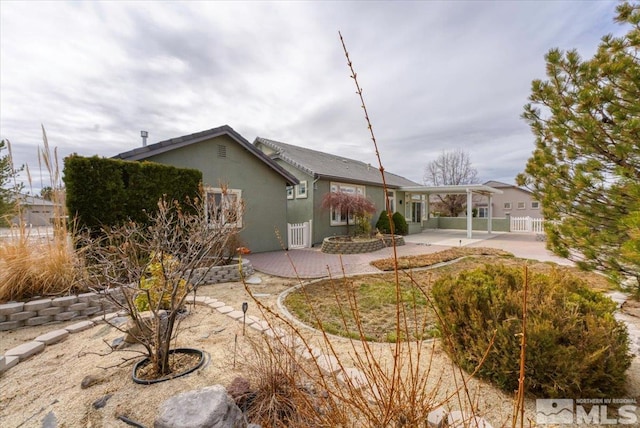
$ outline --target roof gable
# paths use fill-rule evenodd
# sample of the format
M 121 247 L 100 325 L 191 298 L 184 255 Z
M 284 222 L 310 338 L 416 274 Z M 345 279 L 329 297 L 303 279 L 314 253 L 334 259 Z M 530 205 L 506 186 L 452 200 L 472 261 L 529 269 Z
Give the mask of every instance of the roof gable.
M 515 185 L 505 183 L 493 180 L 492 180 L 485 182 L 484 185 L 495 188 L 508 188 L 517 190 L 525 192 L 529 194 L 533 193 L 529 190 L 525 188 L 519 187 Z
M 112 158 L 133 161 L 143 160 L 153 156 L 224 135 L 228 136 L 254 156 L 284 178 L 289 184 L 296 184 L 299 182 L 297 178 L 283 168 L 257 148 L 228 125 L 219 127 L 163 141 L 153 144 L 141 147 L 116 155 Z
M 261 144 L 274 150 L 271 159 L 279 159 L 308 174 L 315 177 L 348 181 L 369 184 L 382 185 L 382 178 L 378 168 L 367 163 L 331 154 L 284 143 L 260 137 L 253 142 L 256 147 Z M 400 176 L 386 171 L 385 178 L 388 186 L 395 188 L 402 186 L 414 186 L 419 184 Z

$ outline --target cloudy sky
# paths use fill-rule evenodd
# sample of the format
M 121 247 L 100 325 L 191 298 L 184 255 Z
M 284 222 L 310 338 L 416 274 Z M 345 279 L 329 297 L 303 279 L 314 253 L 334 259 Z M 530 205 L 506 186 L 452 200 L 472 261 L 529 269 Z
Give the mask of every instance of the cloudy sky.
M 583 57 L 592 57 L 603 34 L 624 34 L 626 29 L 614 23 L 615 1 L 487 1 L 227 2 L 75 1 L 35 2 L 1 1 L 0 10 L 0 136 L 11 141 L 16 164 L 29 164 L 34 190 L 39 188 L 38 146 L 42 146 L 41 124 L 45 126 L 51 147 L 57 147 L 59 160 L 72 153 L 110 157 L 141 145 L 140 130 L 149 131 L 149 144 L 227 124 L 251 142 L 258 136 L 375 163 L 374 151 L 337 32 L 342 32 L 360 81 L 385 168 L 422 184 L 425 165 L 443 151 L 460 148 L 468 152 L 482 180 L 497 180 L 512 183 L 533 150 L 533 136 L 520 117 L 533 79 L 545 77 L 544 55 L 550 48 L 577 49 Z

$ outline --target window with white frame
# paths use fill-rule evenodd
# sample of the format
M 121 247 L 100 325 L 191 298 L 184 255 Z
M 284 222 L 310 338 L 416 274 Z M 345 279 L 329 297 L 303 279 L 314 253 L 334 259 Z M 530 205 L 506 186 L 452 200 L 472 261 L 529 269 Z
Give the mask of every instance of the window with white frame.
M 512 209 L 512 205 L 511 202 L 505 202 L 503 206 L 504 209 L 506 210 L 510 210 Z
M 365 186 L 353 185 L 355 184 L 336 183 L 332 182 L 330 185 L 331 192 L 337 193 L 338 192 L 365 197 Z M 331 207 L 330 214 L 330 225 L 332 226 L 347 225 L 347 212 L 342 212 L 339 208 Z M 348 223 L 353 224 L 355 220 L 353 214 L 349 213 L 348 218 Z
M 521 201 L 517 203 L 517 208 L 518 210 L 522 210 L 526 209 L 526 202 Z
M 304 181 L 300 181 L 300 183 L 295 187 L 296 191 L 296 198 L 307 198 L 307 182 L 306 180 Z
M 393 214 L 394 212 L 395 214 L 395 191 L 392 190 L 387 192 L 387 196 L 389 203 L 389 212 Z
M 537 201 L 531 201 L 531 209 L 539 209 L 540 207 L 539 202 Z
M 292 200 L 290 199 L 294 199 L 294 187 L 292 186 L 287 186 L 286 191 L 287 195 L 287 199 Z
M 205 207 L 208 224 L 214 227 L 242 227 L 242 202 L 241 195 L 242 191 L 238 189 L 226 189 L 209 187 L 204 190 L 206 195 L 205 202 Z
M 478 207 L 478 217 L 481 218 L 488 218 L 488 216 L 489 208 L 485 206 L 480 206 L 482 207 Z
M 412 222 L 417 223 L 421 222 L 423 214 L 424 203 L 423 202 L 423 195 L 411 195 L 411 211 L 409 219 Z

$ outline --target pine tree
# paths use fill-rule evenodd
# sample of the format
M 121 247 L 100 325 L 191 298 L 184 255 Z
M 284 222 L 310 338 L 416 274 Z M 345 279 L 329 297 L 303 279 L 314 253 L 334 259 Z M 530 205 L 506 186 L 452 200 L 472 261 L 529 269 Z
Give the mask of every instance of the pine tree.
M 9 142 L 1 139 L 0 144 L 0 226 L 4 226 L 8 224 L 8 218 L 14 214 L 15 208 L 16 194 L 20 192 L 22 188 L 22 184 L 18 183 L 14 180 L 16 175 L 22 168 L 14 169 Z
M 630 26 L 628 33 L 622 37 L 604 36 L 594 57 L 583 61 L 575 50 L 564 52 L 554 48 L 546 54 L 547 80 L 533 80 L 529 103 L 525 106 L 523 116 L 534 134 L 536 147 L 523 172 L 517 176 L 517 184 L 529 186 L 542 205 L 548 238 L 548 246 L 554 253 L 575 261 L 581 268 L 602 270 L 615 278 L 632 278 L 640 291 L 640 46 L 640 3 L 623 3 L 618 5 L 616 21 Z

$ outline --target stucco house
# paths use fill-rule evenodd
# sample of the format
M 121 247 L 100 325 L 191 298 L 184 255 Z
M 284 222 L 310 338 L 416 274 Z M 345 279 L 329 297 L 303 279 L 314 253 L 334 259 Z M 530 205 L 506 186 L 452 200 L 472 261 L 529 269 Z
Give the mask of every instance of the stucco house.
M 29 227 L 36 227 L 51 226 L 54 218 L 60 210 L 58 208 L 54 202 L 37 196 L 19 194 L 18 196 L 21 209 L 21 218 L 16 215 L 10 221 L 11 224 L 17 225 L 21 222 Z
M 374 226 L 385 205 L 385 201 L 381 175 L 378 167 L 360 161 L 259 137 L 252 144 L 297 178 L 300 183 L 290 186 L 287 190 L 287 217 L 289 223 L 302 223 L 312 220 L 311 243 L 320 244 L 325 237 L 347 234 L 347 217 L 335 209 L 327 210 L 320 207 L 325 193 L 339 191 L 361 195 L 370 199 L 376 205 L 376 212 L 371 219 Z M 390 205 L 393 212 L 399 211 L 406 217 L 408 222 L 420 229 L 425 210 L 424 198 L 420 196 L 414 199 L 400 189 L 404 186 L 417 186 L 418 184 L 401 176 L 384 171 L 388 189 Z
M 502 194 L 496 194 L 492 199 L 492 204 L 493 216 L 500 218 L 506 217 L 508 214 L 512 217 L 522 217 L 543 218 L 540 202 L 533 198 L 533 194 L 529 190 L 513 185 L 497 181 L 487 181 L 483 185 L 501 190 Z M 489 211 L 487 198 L 477 198 L 474 205 L 480 218 L 487 217 Z
M 218 199 L 222 198 L 221 185 L 227 185 L 232 200 L 243 200 L 244 209 L 241 221 L 242 230 L 240 234 L 241 244 L 247 247 L 253 252 L 273 251 L 281 249 L 281 244 L 275 232 L 286 233 L 287 227 L 287 187 L 300 184 L 298 179 L 292 174 L 258 149 L 228 125 L 151 144 L 118 154 L 114 158 L 131 161 L 148 161 L 180 167 L 197 169 L 201 171 L 207 198 Z

